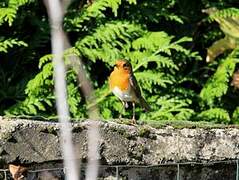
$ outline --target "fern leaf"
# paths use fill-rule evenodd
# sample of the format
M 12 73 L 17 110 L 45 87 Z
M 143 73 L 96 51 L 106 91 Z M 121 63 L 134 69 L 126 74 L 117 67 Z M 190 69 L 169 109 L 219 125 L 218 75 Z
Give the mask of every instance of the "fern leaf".
M 239 124 L 239 107 L 236 107 L 236 108 L 233 113 L 232 118 L 232 122 L 236 124 Z
M 157 64 L 157 68 L 161 69 L 163 68 L 167 68 L 173 70 L 178 70 L 178 67 L 177 66 L 170 58 L 158 55 L 154 55 L 154 54 L 148 57 L 145 55 L 146 56 L 141 59 L 140 59 L 137 55 L 139 63 L 137 64 L 136 65 L 133 70 L 136 71 L 141 67 L 147 67 L 148 63 L 153 62 L 155 62 Z M 131 57 L 130 54 L 129 57 Z
M 157 73 L 151 70 L 147 70 L 147 71 L 140 72 L 136 72 L 135 75 L 139 82 L 141 87 L 148 90 L 151 94 L 154 88 L 151 87 L 154 87 L 156 85 L 166 88 L 168 84 L 172 84 L 172 80 L 163 73 Z
M 217 108 L 212 108 L 208 110 L 206 110 L 201 112 L 197 117 L 198 120 L 210 121 L 221 122 L 228 123 L 230 121 L 230 117 L 228 113 L 225 109 Z
M 219 66 L 217 70 L 213 76 L 208 80 L 203 88 L 200 93 L 200 96 L 205 103 L 212 107 L 213 103 L 214 103 L 215 99 L 219 99 L 227 92 L 228 88 L 229 84 L 228 86 L 229 79 L 232 75 L 235 69 L 236 62 L 238 61 L 237 58 L 237 52 L 235 52 L 239 50 L 234 50 Z
M 132 47 L 137 50 L 145 50 L 145 49 L 154 51 L 162 47 L 168 46 L 172 38 L 173 37 L 168 36 L 165 32 L 148 32 L 148 33 L 132 42 Z
M 147 114 L 142 114 L 140 117 L 140 119 L 149 120 L 174 120 L 172 119 L 179 120 L 183 120 L 190 119 L 190 118 L 194 113 L 194 111 L 190 108 L 188 107 L 191 102 L 190 101 L 188 102 L 182 99 L 172 98 L 165 96 L 163 97 L 155 96 L 151 98 L 150 99 L 149 101 L 157 102 L 153 104 L 151 104 L 153 109 L 157 109 L 157 111 L 154 111 Z
M 140 26 L 136 26 L 136 25 L 125 22 L 113 21 L 115 22 L 106 23 L 105 25 L 101 26 L 95 30 L 95 32 L 90 35 L 89 35 L 78 41 L 77 41 L 75 46 L 79 51 L 82 55 L 87 57 L 94 62 L 98 59 L 103 60 L 103 61 L 108 63 L 113 64 L 115 60 L 121 56 L 122 56 L 121 49 L 127 47 L 127 44 L 129 44 L 131 36 L 138 34 L 139 35 L 143 32 Z
M 8 22 L 9 26 L 12 26 L 12 24 L 16 16 L 18 8 L 21 6 L 22 6 L 33 1 L 34 0 L 9 0 L 8 3 L 8 7 L 4 8 L 0 8 L 0 25 L 4 22 Z
M 2 52 L 7 53 L 9 48 L 11 48 L 15 45 L 18 46 L 22 46 L 26 47 L 28 46 L 25 42 L 17 40 L 18 39 L 5 39 L 7 40 L 0 41 L 0 52 Z
M 209 17 L 211 21 L 218 21 L 219 18 L 223 18 L 234 17 L 239 17 L 239 9 L 237 8 L 225 8 L 227 9 L 217 10 L 215 9 L 214 11 L 210 11 L 213 13 L 209 13 L 210 15 Z
M 40 70 L 44 65 L 52 60 L 53 56 L 52 54 L 46 54 L 48 55 L 44 55 L 44 56 L 40 58 L 38 67 L 39 67 Z
M 108 8 L 111 8 L 115 16 L 117 15 L 117 10 L 121 2 L 121 0 L 98 0 L 91 5 L 83 9 L 83 10 L 79 16 L 77 16 L 73 19 L 66 19 L 66 23 L 68 23 L 74 25 L 76 32 L 78 28 L 78 32 L 80 27 L 81 29 L 82 27 L 82 23 L 85 21 L 90 21 L 90 19 L 95 18 L 105 17 L 104 13 L 102 12 L 104 11 Z

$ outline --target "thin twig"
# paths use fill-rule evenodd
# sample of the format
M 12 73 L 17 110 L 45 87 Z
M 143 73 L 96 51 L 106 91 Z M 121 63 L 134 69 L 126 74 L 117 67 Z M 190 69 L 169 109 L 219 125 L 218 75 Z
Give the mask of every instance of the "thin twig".
M 64 46 L 65 38 L 64 33 L 62 28 L 63 12 L 63 8 L 60 0 L 45 0 L 45 4 L 47 8 L 51 24 L 51 35 L 52 51 L 55 56 L 53 57 L 54 73 L 54 81 L 56 98 L 57 112 L 61 126 L 60 130 L 61 134 L 61 142 L 63 153 L 64 165 L 67 170 L 66 173 L 66 180 L 79 180 L 79 175 L 72 140 L 72 136 L 71 132 L 72 128 L 69 119 L 69 108 L 67 102 L 66 77 L 66 72 L 64 63 L 63 58 Z

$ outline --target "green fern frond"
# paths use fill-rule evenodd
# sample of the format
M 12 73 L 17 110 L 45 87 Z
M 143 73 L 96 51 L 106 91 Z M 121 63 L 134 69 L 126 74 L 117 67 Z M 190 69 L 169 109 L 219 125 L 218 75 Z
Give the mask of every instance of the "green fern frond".
M 215 21 L 219 23 L 221 30 L 223 31 L 227 38 L 229 38 L 231 41 L 236 41 L 237 45 L 238 44 L 239 32 L 239 23 L 238 25 L 239 17 L 239 9 L 235 8 L 228 8 L 226 9 L 220 10 L 216 10 L 212 13 L 210 14 L 209 18 L 211 21 Z
M 199 114 L 198 114 L 196 119 L 200 120 L 200 121 L 204 120 L 202 121 L 211 121 L 220 122 L 229 123 L 230 119 L 230 117 L 228 113 L 225 109 L 219 108 L 213 108 L 203 111 Z
M 39 67 L 41 70 L 33 79 L 29 81 L 26 87 L 25 92 L 27 96 L 25 100 L 17 104 L 5 112 L 8 114 L 21 114 L 34 115 L 43 113 L 48 110 L 48 107 L 51 107 L 55 102 L 54 91 L 53 72 L 53 68 L 52 59 L 54 55 L 48 54 L 39 59 Z M 72 69 L 67 70 L 67 84 L 68 100 L 70 112 L 73 117 L 78 118 L 86 117 L 86 107 L 82 104 L 82 100 L 79 91 L 79 87 L 77 84 L 77 80 L 76 72 Z M 67 65 L 70 56 L 79 54 L 78 50 L 74 48 L 70 48 L 65 50 L 63 56 L 65 61 Z
M 98 46 L 98 44 L 112 42 L 113 44 L 111 45 L 116 46 L 121 46 L 123 45 L 119 42 L 113 42 L 116 40 L 121 40 L 125 42 L 128 42 L 128 39 L 132 36 L 138 35 L 136 36 L 138 36 L 142 34 L 143 32 L 142 28 L 138 25 L 132 24 L 128 22 L 116 21 L 112 21 L 100 26 L 91 34 L 85 37 L 77 42 L 76 45 L 81 46 L 95 47 L 96 49 Z
M 9 0 L 8 3 L 8 7 L 2 8 L 0 8 L 0 25 L 4 22 L 8 22 L 9 26 L 12 26 L 12 24 L 16 16 L 18 8 L 21 6 L 22 6 L 33 1 L 34 0 Z
M 44 55 L 44 56 L 40 58 L 38 67 L 39 67 L 40 70 L 44 65 L 52 60 L 53 56 L 52 54 L 46 54 L 48 55 Z
M 178 68 L 177 66 L 170 58 L 159 55 L 155 55 L 151 53 L 150 55 L 149 51 L 146 55 L 146 53 L 136 53 L 145 56 L 134 56 L 134 58 L 132 58 L 131 53 L 132 52 L 128 53 L 127 54 L 130 59 L 132 63 L 133 61 L 135 65 L 133 71 L 137 71 L 140 67 L 145 67 L 145 69 L 150 62 L 155 62 L 157 64 L 157 68 L 160 69 L 165 68 L 173 70 L 178 70 Z M 137 58 L 136 60 L 138 60 L 135 63 L 134 59 Z M 148 57 L 146 56 L 149 55 Z M 132 53 L 134 53 L 133 51 Z
M 171 55 L 171 50 L 176 50 L 174 51 L 185 53 L 183 54 L 190 55 L 191 53 L 191 51 L 186 49 L 180 45 L 181 43 L 190 42 L 192 39 L 188 37 L 184 37 L 174 42 L 166 44 L 158 49 L 156 52 L 157 53 L 163 52 L 166 53 L 171 56 L 172 54 Z
M 234 50 L 226 59 L 222 61 L 214 75 L 208 80 L 203 88 L 200 93 L 200 97 L 201 97 L 203 101 L 211 107 L 213 106 L 215 99 L 219 99 L 224 95 L 225 95 L 228 89 L 229 85 L 228 86 L 229 79 L 232 75 L 235 69 L 236 63 L 238 62 L 238 58 L 237 56 L 238 52 L 237 51 L 239 50 Z
M 171 92 L 173 92 L 171 93 L 177 95 L 178 97 L 185 98 L 185 100 L 194 98 L 198 98 L 198 94 L 194 91 L 188 88 L 180 87 L 176 86 L 174 89 L 173 87 Z
M 163 32 L 148 32 L 148 33 L 132 42 L 132 47 L 137 50 L 145 50 L 145 49 L 149 50 L 154 51 L 162 47 L 168 46 L 172 38 L 172 36 L 168 36 L 167 33 Z
M 103 13 L 109 8 L 112 9 L 114 16 L 117 16 L 118 12 L 118 9 L 122 2 L 122 0 L 98 0 L 89 6 L 85 6 L 81 12 L 77 12 L 74 18 L 73 19 L 67 18 L 65 18 L 65 23 L 73 26 L 75 31 L 81 31 L 79 30 L 83 28 L 83 23 L 91 21 L 93 19 L 97 19 L 104 18 L 107 16 Z M 136 4 L 137 2 L 137 0 L 125 0 L 130 4 Z
M 120 113 L 122 113 L 123 107 L 122 103 L 118 100 L 118 98 L 111 94 L 110 96 L 107 96 L 107 99 L 105 99 L 98 104 L 99 110 L 100 111 L 103 118 L 107 119 L 111 119 L 111 118 L 119 116 Z M 111 105 L 114 104 L 114 106 Z
M 167 86 L 168 85 L 173 83 L 172 79 L 164 75 L 166 74 L 163 73 L 155 72 L 151 70 L 145 70 L 147 71 L 139 72 L 135 72 L 135 75 L 139 82 L 141 87 L 146 90 L 148 90 L 151 94 L 154 88 L 152 88 L 156 85 L 166 88 Z
M 184 24 L 183 19 L 179 16 L 172 13 L 170 14 L 164 14 L 166 15 L 162 14 L 161 14 L 164 18 L 165 16 L 165 19 L 169 21 L 173 21 L 177 22 L 181 24 Z
M 234 17 L 239 17 L 239 9 L 237 8 L 226 8 L 228 9 L 216 10 L 212 13 L 210 14 L 209 19 L 212 21 L 218 21 L 219 18 L 223 18 Z
M 74 46 L 64 52 L 64 58 L 66 67 L 69 63 L 71 55 L 78 56 L 84 60 L 86 69 L 89 70 L 88 74 L 97 89 L 96 91 L 97 103 L 101 113 L 104 118 L 110 118 L 117 117 L 122 110 L 122 104 L 119 99 L 109 92 L 107 80 L 107 74 L 101 75 L 97 68 L 106 68 L 105 72 L 109 72 L 109 66 L 113 65 L 116 59 L 121 58 L 129 60 L 132 64 L 134 71 L 136 77 L 142 90 L 142 94 L 152 107 L 153 111 L 148 114 L 141 113 L 141 109 L 137 104 L 136 113 L 136 118 L 153 120 L 170 119 L 182 120 L 191 118 L 194 114 L 192 107 L 192 90 L 187 91 L 180 80 L 184 78 L 183 68 L 183 63 L 177 60 L 185 61 L 195 59 L 197 55 L 184 48 L 182 44 L 191 41 L 191 38 L 184 37 L 178 40 L 174 40 L 174 37 L 163 31 L 158 31 L 163 27 L 156 27 L 154 32 L 148 31 L 148 24 L 155 22 L 159 22 L 158 26 L 162 26 L 160 20 L 183 22 L 181 17 L 171 10 L 175 8 L 176 1 L 172 0 L 168 0 L 163 2 L 158 0 L 154 1 L 118 0 L 95 0 L 92 4 L 88 4 L 81 8 L 76 8 L 78 1 L 74 2 L 69 8 L 64 21 L 65 30 L 69 32 L 70 39 Z M 42 114 L 46 113 L 51 114 L 55 113 L 54 102 L 55 104 L 53 77 L 52 59 L 54 55 L 48 54 L 39 59 L 39 72 L 27 85 L 25 91 L 26 99 L 17 104 L 17 107 L 10 109 L 17 114 Z M 87 117 L 86 110 L 96 104 L 85 106 L 85 99 L 81 97 L 81 93 L 75 72 L 69 68 L 66 75 L 67 82 L 68 100 L 71 116 L 76 117 Z M 129 108 L 124 115 L 131 118 L 131 112 Z M 153 9 L 157 13 L 148 12 L 148 7 Z M 137 12 L 130 9 L 137 9 Z M 44 16 L 44 23 L 47 24 Z M 185 58 L 179 59 L 184 55 Z
M 189 108 L 183 108 L 185 109 L 181 109 L 181 111 L 174 116 L 175 121 L 176 120 L 180 120 L 178 121 L 182 120 L 186 121 L 192 118 L 192 116 L 196 115 L 195 114 L 195 111 L 193 109 Z
M 40 94 L 42 90 L 42 88 L 40 87 L 47 86 L 53 86 L 53 78 L 52 80 L 53 74 L 53 68 L 52 63 L 47 63 L 42 67 L 42 71 L 36 75 L 34 79 L 30 80 L 27 85 L 26 91 L 24 92 L 30 96 L 36 96 Z
M 72 47 L 67 49 L 66 49 L 63 54 L 63 57 L 65 61 L 66 66 L 68 63 L 69 65 L 68 59 L 69 61 L 69 57 L 76 56 L 80 56 L 80 53 L 76 48 Z M 44 56 L 40 58 L 38 66 L 40 70 L 45 64 L 46 64 L 50 62 L 52 62 L 52 60 L 54 56 L 53 54 L 48 54 L 44 55 Z
M 130 3 L 128 4 L 135 4 L 136 5 L 137 4 L 137 0 L 126 0 Z
M 194 113 L 194 112 L 191 108 L 187 107 L 192 103 L 190 101 L 186 101 L 182 99 L 175 98 L 171 98 L 166 96 L 161 97 L 157 96 L 152 96 L 154 97 L 150 98 L 149 102 L 154 102 L 156 103 L 151 103 L 152 109 L 157 109 L 157 111 L 153 111 L 147 114 L 142 114 L 140 117 L 140 119 L 147 120 L 183 120 L 190 119 L 190 118 Z
M 235 124 L 239 124 L 239 107 L 236 107 L 236 108 L 233 113 L 232 116 L 232 122 Z
M 88 21 L 89 21 L 93 18 L 104 18 L 105 16 L 104 11 L 108 8 L 112 9 L 114 16 L 117 16 L 117 11 L 122 1 L 120 0 L 98 0 L 91 4 L 91 5 L 84 8 L 79 14 L 79 15 L 72 19 L 70 19 L 66 18 L 65 22 L 73 25 L 76 31 L 79 31 L 83 26 L 82 27 L 83 22 Z M 127 1 L 131 4 L 136 4 L 136 0 L 129 0 Z
M 24 101 L 20 102 L 4 112 L 7 115 L 35 115 L 39 114 L 39 111 L 46 111 L 46 108 L 49 108 L 53 106 L 53 105 L 52 101 L 54 100 L 53 96 L 50 94 L 45 96 L 40 98 L 41 97 L 35 98 L 34 96 L 26 98 Z
M 79 108 L 79 106 L 81 102 L 81 97 L 79 93 L 79 89 L 75 84 L 71 83 L 67 86 L 67 99 L 69 106 L 70 111 L 73 117 L 78 118 L 86 117 L 86 109 L 85 105 L 81 105 L 81 108 Z
M 3 22 L 7 21 L 9 25 L 10 26 L 11 26 L 15 18 L 16 14 L 16 9 L 10 8 L 0 8 L 0 26 Z
M 22 41 L 20 41 L 16 39 L 8 39 L 4 40 L 1 40 L 0 43 L 0 52 L 2 52 L 7 53 L 9 48 L 11 48 L 16 45 L 17 46 L 22 46 L 26 47 L 28 46 L 27 43 L 26 43 Z
M 94 33 L 83 38 L 76 42 L 76 45 L 75 45 L 82 55 L 87 57 L 91 60 L 95 62 L 98 59 L 108 63 L 113 64 L 115 60 L 116 59 L 122 56 L 122 52 L 121 52 L 123 48 L 127 48 L 131 38 L 137 35 L 138 36 L 143 33 L 143 31 L 141 27 L 137 25 L 131 24 L 127 22 L 115 21 L 113 21 L 105 24 L 96 29 Z
M 53 69 L 52 62 L 48 62 L 41 66 L 41 70 L 33 79 L 28 82 L 25 92 L 27 96 L 25 100 L 17 104 L 4 113 L 8 114 L 23 114 L 34 115 L 42 113 L 45 111 L 55 103 L 54 90 L 53 73 Z M 77 85 L 76 76 L 73 70 L 69 70 L 67 73 L 67 81 L 68 101 L 71 115 L 76 118 L 86 117 L 86 110 L 85 106 L 81 105 L 81 97 L 79 92 L 79 88 Z M 45 62 L 52 58 L 52 55 L 47 55 L 43 58 Z

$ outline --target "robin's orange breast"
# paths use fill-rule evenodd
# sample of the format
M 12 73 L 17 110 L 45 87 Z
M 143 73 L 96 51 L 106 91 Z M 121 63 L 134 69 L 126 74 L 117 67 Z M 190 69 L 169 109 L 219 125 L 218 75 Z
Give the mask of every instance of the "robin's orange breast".
M 116 87 L 117 87 L 122 91 L 127 91 L 129 87 L 129 75 L 128 73 L 124 73 L 120 71 L 115 71 L 117 70 L 113 71 L 110 75 L 109 79 L 110 89 L 112 90 Z

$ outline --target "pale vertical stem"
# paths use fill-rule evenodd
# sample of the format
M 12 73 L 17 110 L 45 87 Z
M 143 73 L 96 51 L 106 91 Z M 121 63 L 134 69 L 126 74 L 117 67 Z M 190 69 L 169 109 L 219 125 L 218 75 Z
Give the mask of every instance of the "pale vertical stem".
M 96 121 L 92 121 L 89 126 L 88 131 L 88 162 L 86 174 L 86 179 L 93 180 L 97 179 L 98 171 L 99 163 L 98 165 L 99 153 L 99 142 L 100 136 L 98 124 Z M 59 5 L 59 10 L 66 10 L 66 7 L 61 8 L 59 1 L 53 0 L 48 0 L 51 4 L 51 11 L 49 11 L 49 14 L 54 15 L 57 21 L 52 21 L 52 41 L 55 40 L 57 44 L 61 44 L 61 50 L 54 52 L 53 50 L 53 54 L 59 54 L 59 56 L 62 56 L 64 48 L 64 37 L 64 33 L 61 26 L 62 22 L 63 14 L 62 16 L 62 11 L 58 12 L 59 14 L 55 12 L 57 9 L 56 5 L 56 1 Z M 86 76 L 86 72 L 83 68 L 83 66 L 81 61 L 78 57 L 70 58 L 72 65 L 76 71 L 78 75 L 79 83 L 81 84 L 81 88 L 86 98 L 87 104 L 95 104 L 95 99 L 92 86 L 90 82 Z M 99 118 L 98 110 L 96 106 L 93 106 L 88 109 L 88 114 L 90 119 L 94 119 L 95 120 Z M 63 114 L 62 118 L 63 117 L 68 117 L 64 120 L 68 120 L 69 114 L 67 103 L 63 104 L 67 109 L 67 114 Z M 63 71 L 65 73 L 64 64 L 62 58 L 58 57 L 60 59 L 63 66 Z M 71 170 L 76 172 L 77 175 L 77 170 L 75 161 L 70 163 L 75 164 L 75 170 Z M 62 85 L 62 81 L 58 81 L 60 85 L 66 87 L 65 83 L 65 81 Z M 73 151 L 73 147 L 69 149 L 72 156 L 74 155 Z M 64 0 L 63 4 L 67 5 L 70 1 Z M 70 147 L 65 142 L 65 138 L 63 141 L 66 146 L 62 148 Z M 62 79 L 65 78 L 65 74 L 61 71 Z M 67 133 L 68 131 L 65 132 L 65 126 L 64 128 L 63 135 Z M 71 134 L 69 129 L 70 140 L 72 139 Z M 62 86 L 58 91 L 63 91 Z M 66 89 L 65 87 L 64 93 L 66 96 Z M 62 111 L 59 107 L 58 113 Z M 62 36 L 60 41 L 58 36 Z M 70 157 L 70 159 L 74 160 L 74 157 Z M 71 171 L 67 173 L 71 176 Z M 54 38 L 53 36 L 54 32 L 56 34 Z M 66 171 L 69 171 L 68 167 Z M 53 62 L 58 61 L 57 59 Z M 58 102 L 61 104 L 61 101 Z M 69 42 L 65 42 L 67 44 Z M 69 178 L 70 180 L 73 178 Z
M 99 136 L 98 124 L 96 121 L 92 121 L 89 127 L 88 132 L 88 161 L 86 173 L 86 180 L 96 180 L 98 175 L 98 169 L 99 163 L 98 165 L 99 153 L 98 147 L 99 141 L 98 143 L 99 139 L 100 135 Z
M 57 112 L 61 126 L 61 142 L 64 161 L 64 165 L 66 169 L 66 180 L 78 180 L 79 178 L 77 166 L 72 139 L 71 129 L 71 125 L 69 121 L 69 110 L 67 102 L 66 78 L 66 72 L 64 63 L 63 59 L 64 43 L 64 35 L 62 27 L 62 21 L 63 17 L 62 8 L 60 0 L 46 0 L 46 6 L 48 6 L 48 12 L 51 22 L 51 37 L 52 51 L 54 55 L 53 61 L 54 71 L 55 92 L 56 98 Z
M 99 118 L 98 108 L 94 105 L 88 109 L 88 114 L 90 119 L 92 120 L 89 125 L 87 133 L 88 135 L 88 162 L 86 172 L 86 180 L 96 180 L 97 178 L 99 165 L 98 161 L 99 157 L 99 139 L 100 141 L 99 125 L 97 121 Z M 73 69 L 77 72 L 78 76 L 79 83 L 88 104 L 92 104 L 96 104 L 95 96 L 94 96 L 92 84 L 90 82 L 87 78 L 86 73 L 86 71 L 84 70 L 82 61 L 74 56 L 70 58 L 71 65 Z
M 93 92 L 93 88 L 91 83 L 87 78 L 85 69 L 83 68 L 83 64 L 81 60 L 80 59 L 75 57 L 71 57 L 70 60 L 71 60 L 71 64 L 74 70 L 77 72 L 80 85 L 81 89 L 82 90 L 88 104 L 94 104 L 94 105 L 88 108 L 88 114 L 90 119 L 92 120 L 89 125 L 87 133 L 88 135 L 88 162 L 86 172 L 86 180 L 96 180 L 97 178 L 99 165 L 98 161 L 99 157 L 99 142 L 100 138 L 99 127 L 99 123 L 95 120 L 99 120 L 99 116 L 98 109 L 96 105 L 96 100 Z
M 237 160 L 236 163 L 236 168 L 237 166 L 236 171 L 236 180 L 239 180 L 239 160 Z
M 4 171 L 4 180 L 7 180 L 7 171 Z
M 119 180 L 119 168 L 120 167 L 116 166 L 116 180 Z
M 180 166 L 181 165 L 177 164 L 177 180 L 180 180 Z

